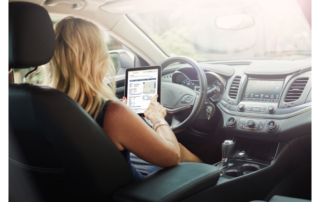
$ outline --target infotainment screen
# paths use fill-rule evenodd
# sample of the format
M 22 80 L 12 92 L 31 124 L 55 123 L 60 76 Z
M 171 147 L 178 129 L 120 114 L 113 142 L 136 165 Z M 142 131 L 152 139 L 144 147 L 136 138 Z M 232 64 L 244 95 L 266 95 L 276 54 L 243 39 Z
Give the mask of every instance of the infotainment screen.
M 158 97 L 157 101 L 160 102 L 161 68 L 160 66 L 151 66 L 153 67 L 130 68 L 126 69 L 126 84 L 125 95 L 127 99 L 127 104 L 133 111 L 142 116 L 145 111 L 149 105 L 151 98 L 158 93 Z
M 265 80 L 249 79 L 247 85 L 245 92 L 245 96 L 244 96 L 243 100 L 250 101 L 271 102 L 278 102 L 282 89 L 283 84 L 283 80 Z

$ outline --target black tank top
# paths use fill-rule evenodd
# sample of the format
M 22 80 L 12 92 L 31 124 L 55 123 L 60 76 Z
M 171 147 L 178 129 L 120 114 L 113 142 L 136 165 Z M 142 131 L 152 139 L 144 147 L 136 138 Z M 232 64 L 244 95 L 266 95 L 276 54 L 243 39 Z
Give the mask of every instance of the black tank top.
M 126 160 L 129 165 L 135 179 L 136 180 L 138 180 L 142 178 L 144 176 L 140 173 L 139 173 L 131 163 L 130 156 L 130 151 L 129 151 L 126 149 L 122 150 L 124 151 L 120 151 L 123 156 Z M 98 115 L 96 119 L 96 121 L 103 129 L 104 118 L 106 110 L 108 106 L 111 101 L 112 100 L 107 100 L 109 101 L 106 101 L 102 109 Z

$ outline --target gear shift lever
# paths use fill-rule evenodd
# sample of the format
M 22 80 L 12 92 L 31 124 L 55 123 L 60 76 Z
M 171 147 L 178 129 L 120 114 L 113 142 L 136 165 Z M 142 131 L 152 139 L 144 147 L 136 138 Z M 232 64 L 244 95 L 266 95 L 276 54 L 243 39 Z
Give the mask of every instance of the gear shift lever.
M 228 165 L 228 158 L 235 145 L 235 142 L 232 140 L 225 140 L 222 144 L 222 159 L 220 164 L 219 167 L 222 168 Z

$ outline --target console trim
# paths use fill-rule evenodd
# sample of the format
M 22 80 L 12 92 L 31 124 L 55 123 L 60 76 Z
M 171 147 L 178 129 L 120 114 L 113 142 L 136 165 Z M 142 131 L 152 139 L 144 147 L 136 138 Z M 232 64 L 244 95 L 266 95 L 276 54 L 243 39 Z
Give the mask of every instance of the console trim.
M 219 102 L 217 105 L 218 108 L 228 114 L 231 115 L 245 117 L 259 118 L 274 119 L 284 119 L 293 117 L 301 114 L 311 110 L 311 103 L 312 102 L 301 105 L 298 107 L 305 106 L 307 107 L 302 109 L 291 113 L 278 115 L 279 114 L 257 114 L 241 112 L 231 111 L 227 109 Z
M 237 93 L 236 103 L 238 104 L 242 101 L 243 95 L 243 93 L 247 84 L 248 78 L 249 77 L 245 74 L 243 75 L 242 76 L 239 84 L 238 95 Z

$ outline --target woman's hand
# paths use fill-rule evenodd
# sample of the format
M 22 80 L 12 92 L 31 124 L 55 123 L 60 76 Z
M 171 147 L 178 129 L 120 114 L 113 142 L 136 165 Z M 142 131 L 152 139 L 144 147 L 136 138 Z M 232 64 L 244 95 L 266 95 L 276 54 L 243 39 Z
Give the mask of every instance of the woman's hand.
M 144 113 L 145 117 L 151 121 L 153 123 L 161 119 L 165 119 L 163 118 L 167 115 L 166 110 L 160 103 L 157 102 L 158 95 L 154 95 L 156 96 L 153 96 L 148 107 L 145 111 Z

